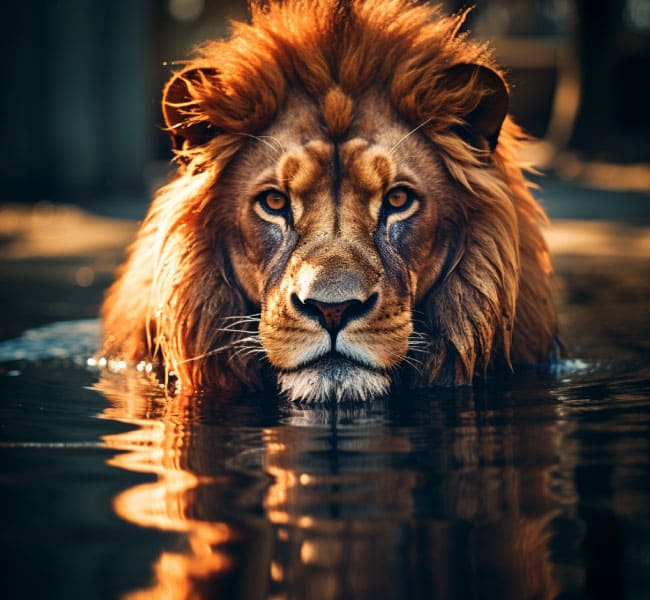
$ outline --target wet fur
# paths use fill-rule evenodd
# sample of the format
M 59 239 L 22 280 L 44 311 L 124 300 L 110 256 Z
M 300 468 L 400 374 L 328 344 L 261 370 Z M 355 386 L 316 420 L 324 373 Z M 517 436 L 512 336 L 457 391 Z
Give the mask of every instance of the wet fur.
M 369 120 L 364 105 L 385 106 L 381 119 L 400 121 L 407 133 L 400 145 L 429 144 L 447 190 L 434 218 L 436 254 L 431 260 L 431 273 L 417 276 L 430 287 L 411 290 L 409 338 L 422 344 L 411 344 L 402 362 L 384 371 L 412 385 L 465 384 L 489 370 L 546 361 L 553 353 L 557 326 L 549 290 L 550 262 L 539 224 L 546 218 L 531 195 L 516 153 L 523 134 L 507 115 L 492 137 L 480 111 L 490 93 L 478 76 L 457 77 L 455 65 L 478 65 L 503 78 L 488 49 L 459 33 L 465 14 L 442 18 L 435 9 L 401 0 L 316 1 L 306 10 L 301 2 L 291 0 L 252 6 L 252 24 L 234 23 L 231 39 L 207 43 L 166 86 L 162 109 L 176 145 L 178 175 L 158 192 L 103 307 L 104 353 L 134 360 L 155 360 L 177 376 L 186 389 L 259 387 L 276 372 L 259 337 L 264 265 L 249 265 L 242 254 L 242 237 L 237 175 L 250 147 L 263 147 L 268 157 L 284 150 L 272 134 L 292 103 L 313 105 L 308 111 L 323 123 L 330 142 L 337 148 L 357 121 Z M 468 125 L 474 119 L 486 134 L 478 137 Z M 367 94 L 381 96 L 375 103 Z

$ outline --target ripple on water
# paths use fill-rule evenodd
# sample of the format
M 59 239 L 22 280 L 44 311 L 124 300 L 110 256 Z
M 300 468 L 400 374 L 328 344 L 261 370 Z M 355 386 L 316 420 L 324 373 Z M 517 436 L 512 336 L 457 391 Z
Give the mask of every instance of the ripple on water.
M 57 572 L 69 588 L 80 574 L 98 572 L 98 559 L 87 548 L 105 538 L 100 580 L 108 569 L 120 591 L 139 589 L 153 597 L 167 585 L 207 598 L 206 589 L 240 593 L 252 572 L 280 598 L 289 590 L 298 597 L 320 598 L 321 585 L 330 586 L 342 597 L 428 597 L 435 588 L 463 598 L 480 588 L 488 598 L 581 597 L 586 580 L 598 580 L 598 565 L 625 558 L 626 590 L 647 589 L 646 558 L 650 551 L 650 451 L 650 370 L 643 363 L 575 359 L 560 361 L 550 369 L 521 371 L 512 377 L 472 388 L 407 392 L 365 405 L 296 405 L 277 398 L 273 393 L 166 398 L 158 386 L 134 385 L 124 373 L 99 372 L 86 366 L 99 341 L 98 320 L 52 324 L 0 344 L 4 396 L 0 411 L 0 454 L 8 466 L 0 479 L 0 490 L 8 507 L 3 532 L 14 555 L 45 546 L 42 535 L 50 519 L 60 524 L 51 556 L 69 555 L 69 564 Z M 22 523 L 36 520 L 38 527 L 26 530 Z M 33 517 L 43 506 L 51 517 Z M 133 579 L 127 585 L 123 574 L 130 570 Z
M 0 362 L 27 361 L 35 361 L 51 359 L 62 359 L 71 360 L 79 364 L 84 364 L 88 357 L 96 352 L 100 342 L 101 326 L 99 319 L 79 320 L 58 322 L 26 331 L 19 338 L 0 341 Z

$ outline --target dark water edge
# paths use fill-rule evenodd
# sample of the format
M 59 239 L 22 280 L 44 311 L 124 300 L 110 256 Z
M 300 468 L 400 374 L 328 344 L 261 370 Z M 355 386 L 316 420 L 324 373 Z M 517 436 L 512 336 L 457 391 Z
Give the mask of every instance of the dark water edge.
M 112 598 L 139 589 L 137 597 L 280 598 L 645 598 L 650 587 L 650 370 L 645 356 L 623 363 L 572 360 L 560 364 L 554 372 L 524 372 L 505 382 L 491 382 L 473 389 L 420 391 L 365 405 L 314 407 L 292 405 L 272 396 L 256 395 L 166 399 L 149 384 L 127 377 L 97 373 L 68 361 L 5 363 L 0 368 L 3 397 L 0 436 L 3 598 Z

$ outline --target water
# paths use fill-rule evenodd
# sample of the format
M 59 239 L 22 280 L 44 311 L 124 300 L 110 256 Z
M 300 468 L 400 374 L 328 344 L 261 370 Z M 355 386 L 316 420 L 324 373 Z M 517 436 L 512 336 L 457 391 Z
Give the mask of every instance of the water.
M 650 271 L 647 257 L 564 256 L 556 260 L 558 296 L 565 338 L 575 357 L 549 372 L 531 370 L 469 389 L 425 391 L 399 395 L 363 406 L 313 407 L 292 405 L 270 394 L 164 398 L 162 390 L 141 379 L 87 368 L 83 360 L 96 342 L 97 322 L 86 321 L 43 328 L 18 341 L 0 342 L 0 537 L 2 597 L 13 598 L 367 598 L 650 598 Z

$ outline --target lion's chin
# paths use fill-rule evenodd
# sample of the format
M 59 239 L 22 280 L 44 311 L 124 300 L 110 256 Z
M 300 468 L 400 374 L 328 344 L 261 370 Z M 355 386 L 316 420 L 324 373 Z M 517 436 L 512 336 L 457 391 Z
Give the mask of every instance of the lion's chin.
M 280 390 L 291 402 L 318 403 L 333 401 L 340 402 L 364 402 L 383 395 L 388 391 L 390 384 L 390 379 L 385 373 L 369 368 L 341 357 L 325 357 L 302 368 L 290 371 L 282 371 L 278 376 L 278 382 Z

